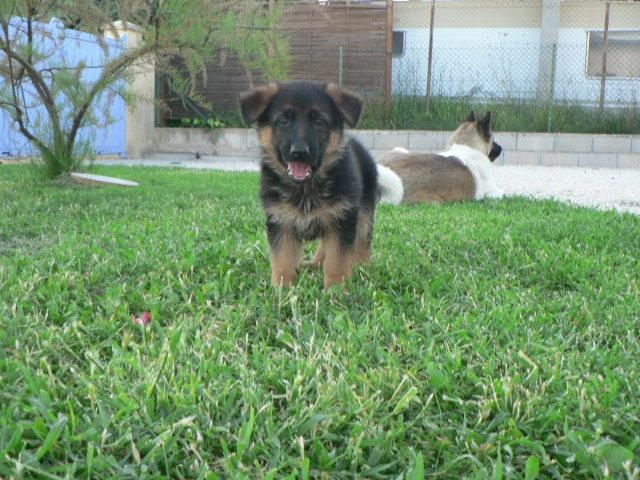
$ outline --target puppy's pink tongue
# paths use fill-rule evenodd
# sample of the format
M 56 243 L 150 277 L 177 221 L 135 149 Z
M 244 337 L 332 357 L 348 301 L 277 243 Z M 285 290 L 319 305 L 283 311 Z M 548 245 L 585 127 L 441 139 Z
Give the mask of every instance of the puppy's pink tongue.
M 290 162 L 288 165 L 289 172 L 292 177 L 298 180 L 301 180 L 307 177 L 308 174 L 310 173 L 311 167 L 309 164 L 301 162 Z

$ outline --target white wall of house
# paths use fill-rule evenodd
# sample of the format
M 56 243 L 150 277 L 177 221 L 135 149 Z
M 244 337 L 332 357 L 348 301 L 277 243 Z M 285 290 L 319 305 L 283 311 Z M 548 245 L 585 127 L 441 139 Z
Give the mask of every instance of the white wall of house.
M 540 84 L 540 70 L 545 63 L 541 61 L 541 52 L 545 52 L 542 38 L 543 0 L 519 2 L 474 2 L 466 1 L 437 2 L 433 37 L 432 94 L 447 96 L 471 96 L 475 98 L 535 98 Z M 577 4 L 562 3 L 557 9 L 561 19 L 556 23 L 557 36 L 553 90 L 553 99 L 597 103 L 600 95 L 600 77 L 587 77 L 588 32 L 602 30 L 604 26 L 604 2 L 585 1 Z M 404 55 L 393 58 L 393 72 L 392 89 L 394 94 L 425 95 L 428 64 L 430 2 L 394 2 L 394 31 L 405 31 Z M 626 4 L 615 2 L 610 11 L 610 32 L 621 31 L 638 32 L 637 43 L 632 42 L 625 54 L 630 62 L 638 62 L 640 46 L 640 3 Z M 631 78 L 606 77 L 605 100 L 610 106 L 628 103 L 640 100 L 640 76 Z
M 495 29 L 487 28 L 447 29 L 435 29 L 433 38 L 432 93 L 437 95 L 452 96 L 472 95 L 477 96 L 527 96 L 535 93 L 539 50 L 540 31 L 533 29 L 503 28 Z M 429 29 L 406 29 L 404 56 L 393 59 L 393 93 L 425 94 L 426 88 L 428 57 Z

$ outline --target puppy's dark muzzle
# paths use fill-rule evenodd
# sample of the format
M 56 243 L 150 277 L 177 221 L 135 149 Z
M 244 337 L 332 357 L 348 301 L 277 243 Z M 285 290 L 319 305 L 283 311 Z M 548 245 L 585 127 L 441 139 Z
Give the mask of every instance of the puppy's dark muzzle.
M 490 151 L 488 156 L 491 162 L 492 162 L 497 158 L 498 158 L 502 151 L 502 147 L 498 144 L 494 142 L 491 151 Z

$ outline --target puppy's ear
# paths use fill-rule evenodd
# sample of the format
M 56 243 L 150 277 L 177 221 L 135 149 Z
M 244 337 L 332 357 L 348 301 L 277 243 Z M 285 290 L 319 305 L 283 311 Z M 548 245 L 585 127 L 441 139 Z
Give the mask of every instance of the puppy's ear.
M 464 122 L 475 122 L 475 114 L 474 110 L 471 110 L 467 117 L 465 118 Z
M 242 118 L 245 124 L 249 125 L 257 121 L 267 109 L 273 99 L 279 92 L 281 88 L 279 84 L 275 83 L 270 83 L 270 84 L 263 86 L 242 94 L 240 98 L 240 102 Z
M 327 94 L 333 101 L 335 105 L 343 116 L 348 125 L 352 127 L 356 127 L 363 109 L 364 101 L 362 97 L 346 90 L 334 84 L 328 84 L 324 86 Z
M 485 131 L 489 131 L 490 129 L 490 125 L 492 113 L 491 111 L 487 111 L 483 117 L 478 122 L 479 126 L 485 130 Z

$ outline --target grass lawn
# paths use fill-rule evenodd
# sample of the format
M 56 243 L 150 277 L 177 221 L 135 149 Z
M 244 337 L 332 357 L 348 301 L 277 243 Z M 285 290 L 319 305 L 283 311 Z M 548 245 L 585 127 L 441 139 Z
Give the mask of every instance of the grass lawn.
M 304 271 L 296 287 L 280 291 L 269 286 L 269 263 L 256 174 L 147 168 L 101 167 L 92 172 L 139 181 L 140 188 L 92 188 L 38 180 L 30 166 L 0 166 L 0 478 L 405 479 L 640 478 L 640 217 L 521 198 L 442 206 L 381 206 L 377 213 L 372 265 L 356 268 L 348 286 L 350 294 L 322 294 L 322 274 Z M 133 322 L 146 311 L 152 318 L 146 328 Z

